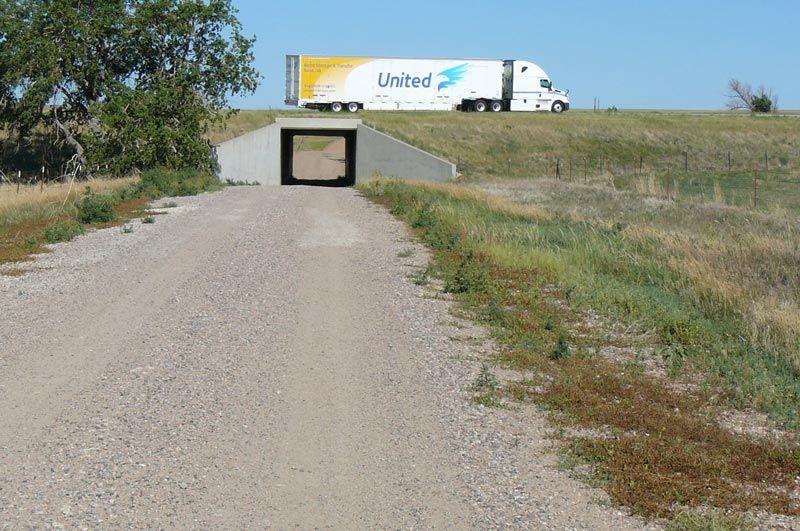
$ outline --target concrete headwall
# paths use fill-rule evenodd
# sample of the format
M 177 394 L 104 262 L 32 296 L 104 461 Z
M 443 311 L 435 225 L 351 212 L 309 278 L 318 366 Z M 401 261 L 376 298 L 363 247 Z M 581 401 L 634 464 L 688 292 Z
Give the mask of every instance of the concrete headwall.
M 456 168 L 454 164 L 363 125 L 360 120 L 336 119 L 289 119 L 276 119 L 276 123 L 217 145 L 217 158 L 220 166 L 219 175 L 221 179 L 256 182 L 266 185 L 280 185 L 282 181 L 281 146 L 284 131 L 296 131 L 300 134 L 311 134 L 315 131 L 335 132 L 344 131 L 356 131 L 355 166 L 355 182 L 361 182 L 377 176 L 394 177 L 419 180 L 445 181 L 456 177 Z
M 396 177 L 416 180 L 437 181 L 447 181 L 456 177 L 456 165 L 449 162 L 362 124 L 357 127 L 357 140 L 356 181 L 361 182 L 377 176 Z

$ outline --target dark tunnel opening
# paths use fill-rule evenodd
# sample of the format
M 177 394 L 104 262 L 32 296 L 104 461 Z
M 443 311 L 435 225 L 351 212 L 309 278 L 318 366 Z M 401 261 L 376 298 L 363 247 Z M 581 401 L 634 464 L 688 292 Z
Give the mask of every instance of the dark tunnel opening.
M 355 185 L 356 137 L 356 130 L 282 129 L 281 134 L 281 184 L 335 187 L 346 187 Z

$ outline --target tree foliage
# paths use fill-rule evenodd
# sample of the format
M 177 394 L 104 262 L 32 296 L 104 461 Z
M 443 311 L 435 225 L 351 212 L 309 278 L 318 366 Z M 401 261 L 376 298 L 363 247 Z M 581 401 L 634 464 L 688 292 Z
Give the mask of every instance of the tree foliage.
M 756 93 L 749 84 L 743 83 L 736 79 L 731 79 L 728 84 L 729 90 L 728 96 L 729 100 L 727 105 L 730 110 L 745 109 L 759 113 L 768 113 L 777 110 L 777 96 L 770 91 L 768 93 L 762 85 Z
M 51 131 L 55 140 L 69 146 L 86 167 L 108 167 L 117 172 L 161 166 L 179 168 L 192 166 L 210 168 L 213 163 L 210 147 L 202 137 L 211 123 L 228 117 L 227 97 L 255 91 L 258 76 L 252 66 L 254 39 L 245 37 L 230 0 L 0 0 L 0 124 L 19 138 L 24 138 L 37 128 Z

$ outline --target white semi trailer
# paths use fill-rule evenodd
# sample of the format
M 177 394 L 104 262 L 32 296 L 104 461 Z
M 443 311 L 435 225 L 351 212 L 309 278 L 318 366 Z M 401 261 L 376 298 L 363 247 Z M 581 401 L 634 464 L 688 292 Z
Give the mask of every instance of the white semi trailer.
M 286 105 L 337 112 L 365 110 L 455 110 L 480 112 L 523 111 L 539 111 L 560 113 L 569 109 L 570 103 L 568 92 L 554 88 L 548 75 L 534 63 L 516 60 L 430 59 L 286 55 Z

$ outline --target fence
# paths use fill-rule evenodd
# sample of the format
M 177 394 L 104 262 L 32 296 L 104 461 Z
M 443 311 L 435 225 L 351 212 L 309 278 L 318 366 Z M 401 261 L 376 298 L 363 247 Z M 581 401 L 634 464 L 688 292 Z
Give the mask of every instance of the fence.
M 776 206 L 800 210 L 800 154 L 764 151 L 735 152 L 728 150 L 711 153 L 693 153 L 687 149 L 670 155 L 659 156 L 641 154 L 618 157 L 599 155 L 588 156 L 576 153 L 530 153 L 524 157 L 510 157 L 502 159 L 458 160 L 458 172 L 475 177 L 486 176 L 520 178 L 550 178 L 567 182 L 591 184 L 603 183 L 622 189 L 631 189 L 654 195 L 662 195 L 669 198 L 692 197 L 735 205 L 762 208 Z

